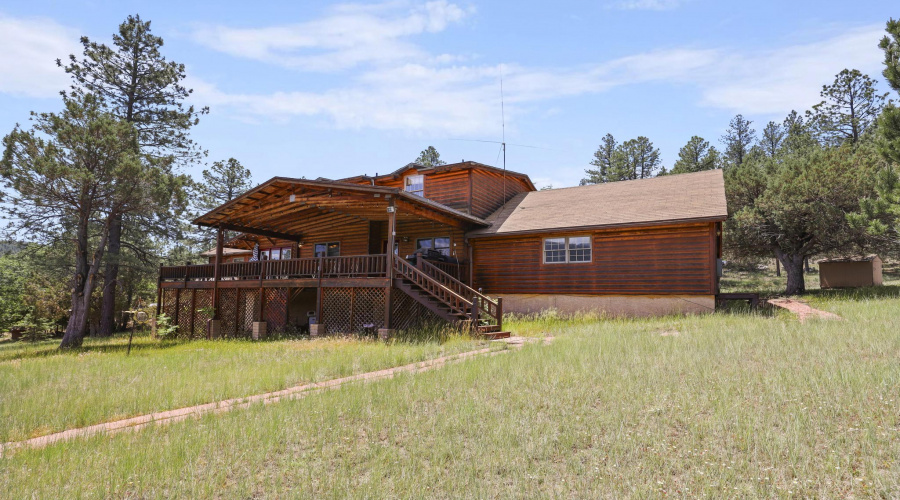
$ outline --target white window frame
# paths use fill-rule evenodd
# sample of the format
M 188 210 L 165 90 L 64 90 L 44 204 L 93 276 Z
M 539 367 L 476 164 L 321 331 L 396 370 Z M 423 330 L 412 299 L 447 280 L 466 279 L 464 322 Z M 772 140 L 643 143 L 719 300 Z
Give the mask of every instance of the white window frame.
M 593 242 L 590 235 L 572 235 L 570 236 L 556 236 L 543 238 L 541 244 L 542 260 L 544 264 L 552 265 L 559 264 L 582 264 L 591 263 L 593 258 Z M 570 254 L 571 250 L 569 246 L 569 240 L 573 238 L 587 238 L 589 243 L 590 259 L 586 260 L 570 261 Z M 556 262 L 547 262 L 547 255 L 546 244 L 547 240 L 560 240 L 564 240 L 564 250 L 565 260 Z
M 413 174 L 404 177 L 404 191 L 417 196 L 424 197 L 425 183 L 425 176 L 421 174 Z M 413 190 L 409 189 L 411 184 L 417 184 L 414 182 L 410 182 L 413 180 L 419 180 L 419 184 L 422 186 L 422 190 Z

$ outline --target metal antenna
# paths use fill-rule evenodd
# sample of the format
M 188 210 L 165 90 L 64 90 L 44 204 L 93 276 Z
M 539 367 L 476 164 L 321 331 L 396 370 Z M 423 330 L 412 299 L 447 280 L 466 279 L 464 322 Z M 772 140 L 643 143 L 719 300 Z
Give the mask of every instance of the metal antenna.
M 501 146 L 503 154 L 503 204 L 505 204 L 507 200 L 506 191 L 506 154 L 505 131 L 505 113 L 503 89 L 503 76 L 502 63 L 500 69 L 500 85 L 501 107 L 501 119 L 502 133 Z

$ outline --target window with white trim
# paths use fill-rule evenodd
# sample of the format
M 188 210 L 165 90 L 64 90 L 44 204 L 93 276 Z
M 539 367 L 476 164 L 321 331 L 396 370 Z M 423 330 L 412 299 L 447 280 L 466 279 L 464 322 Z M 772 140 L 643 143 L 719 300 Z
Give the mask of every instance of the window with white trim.
M 424 197 L 424 175 L 410 175 L 405 177 L 404 182 L 404 190 L 409 193 L 423 197 Z
M 573 236 L 571 237 L 566 237 L 544 238 L 543 243 L 544 263 L 572 263 L 591 262 L 591 238 L 588 236 Z

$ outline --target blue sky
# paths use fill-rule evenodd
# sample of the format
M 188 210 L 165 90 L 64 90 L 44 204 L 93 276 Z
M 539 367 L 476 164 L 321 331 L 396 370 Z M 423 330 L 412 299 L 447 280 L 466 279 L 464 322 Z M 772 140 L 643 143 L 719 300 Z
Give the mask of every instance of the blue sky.
M 508 146 L 507 167 L 530 175 L 537 185 L 575 186 L 604 134 L 611 132 L 619 141 L 645 134 L 660 148 L 665 165 L 672 166 L 679 148 L 694 134 L 717 143 L 732 115 L 743 112 L 760 131 L 768 120 L 780 120 L 792 109 L 804 110 L 819 101 L 818 90 L 843 68 L 856 68 L 881 80 L 881 53 L 877 46 L 887 18 L 900 16 L 895 1 L 826 1 L 601 0 L 590 2 L 393 1 L 368 3 L 283 2 L 56 1 L 0 2 L 0 133 L 28 120 L 29 111 L 52 111 L 60 108 L 58 93 L 68 82 L 53 60 L 79 51 L 78 39 L 82 34 L 104 43 L 128 14 L 139 13 L 165 41 L 164 55 L 186 65 L 194 103 L 211 107 L 192 135 L 209 153 L 208 161 L 235 157 L 252 170 L 257 183 L 274 176 L 336 177 L 389 172 L 413 160 L 428 144 L 437 147 L 446 161 L 473 160 L 498 166 L 499 145 L 463 139 L 498 141 L 501 137 L 500 79 L 503 74 L 507 142 L 535 147 Z M 189 172 L 199 176 L 200 165 Z

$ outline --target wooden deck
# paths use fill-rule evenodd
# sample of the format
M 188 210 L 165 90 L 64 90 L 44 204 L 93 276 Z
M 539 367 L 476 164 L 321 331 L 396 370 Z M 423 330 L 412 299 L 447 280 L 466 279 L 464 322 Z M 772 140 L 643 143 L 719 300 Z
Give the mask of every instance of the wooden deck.
M 326 333 L 347 333 L 378 328 L 394 329 L 411 327 L 429 318 L 465 325 L 481 334 L 499 333 L 502 322 L 502 301 L 485 296 L 467 285 L 468 265 L 429 261 L 418 257 L 413 263 L 396 255 L 375 254 L 367 255 L 270 260 L 220 264 L 217 275 L 216 264 L 209 264 L 161 267 L 159 277 L 158 310 L 167 314 L 186 336 L 211 336 L 207 323 L 214 319 L 221 322 L 225 337 L 246 334 L 259 323 L 270 332 L 294 325 L 302 328 L 306 312 L 317 319 L 317 324 L 324 325 Z M 299 295 L 304 289 L 315 289 L 315 295 L 302 299 Z

